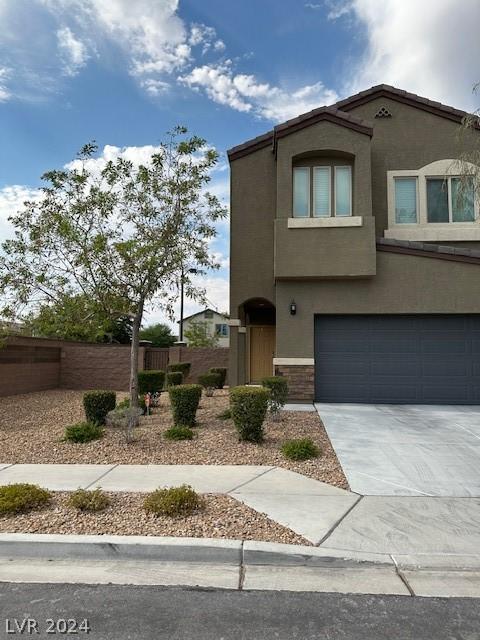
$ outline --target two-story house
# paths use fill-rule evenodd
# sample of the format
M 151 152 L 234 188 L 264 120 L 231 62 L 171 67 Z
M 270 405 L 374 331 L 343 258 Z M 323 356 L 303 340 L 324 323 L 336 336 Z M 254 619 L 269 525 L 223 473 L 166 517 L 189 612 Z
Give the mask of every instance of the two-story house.
M 229 329 L 227 316 L 212 309 L 208 308 L 183 318 L 183 330 L 184 342 L 188 345 L 189 341 L 188 336 L 188 331 L 193 325 L 197 324 L 208 338 L 215 338 L 218 347 L 229 347 Z
M 229 150 L 231 174 L 230 384 L 254 383 L 273 372 L 288 377 L 291 400 L 298 401 L 447 404 L 452 403 L 480 404 L 480 224 L 478 195 L 457 161 L 466 150 L 480 147 L 480 130 L 461 130 L 464 112 L 383 84 L 326 107 L 319 108 L 275 127 L 272 131 Z

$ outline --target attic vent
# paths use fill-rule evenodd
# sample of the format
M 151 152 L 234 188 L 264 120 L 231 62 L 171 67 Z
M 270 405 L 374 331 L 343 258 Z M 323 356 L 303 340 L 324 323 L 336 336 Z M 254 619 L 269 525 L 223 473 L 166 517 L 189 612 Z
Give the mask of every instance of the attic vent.
M 384 106 L 382 106 L 377 112 L 375 115 L 375 118 L 383 118 L 392 117 L 392 115 L 388 109 Z

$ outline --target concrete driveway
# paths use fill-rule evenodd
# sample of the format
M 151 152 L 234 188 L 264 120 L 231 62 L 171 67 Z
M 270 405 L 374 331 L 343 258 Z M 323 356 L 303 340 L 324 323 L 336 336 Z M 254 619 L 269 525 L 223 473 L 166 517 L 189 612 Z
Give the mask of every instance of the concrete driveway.
M 473 406 L 315 404 L 349 482 L 352 491 L 366 495 L 480 497 L 480 406 Z

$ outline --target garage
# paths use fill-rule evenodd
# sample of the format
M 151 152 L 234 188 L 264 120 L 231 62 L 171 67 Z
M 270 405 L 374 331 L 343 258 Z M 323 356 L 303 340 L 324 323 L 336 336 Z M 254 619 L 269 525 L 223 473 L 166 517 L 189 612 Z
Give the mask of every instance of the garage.
M 318 402 L 410 404 L 480 404 L 480 315 L 315 315 L 315 397 Z

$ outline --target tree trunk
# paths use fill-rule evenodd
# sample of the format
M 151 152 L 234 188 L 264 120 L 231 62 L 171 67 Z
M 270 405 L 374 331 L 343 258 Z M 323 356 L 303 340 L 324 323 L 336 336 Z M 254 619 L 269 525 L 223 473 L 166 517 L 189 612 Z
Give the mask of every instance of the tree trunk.
M 131 352 L 130 359 L 130 383 L 129 387 L 130 395 L 130 409 L 126 435 L 127 442 L 133 441 L 133 432 L 138 423 L 138 417 L 137 413 L 138 405 L 138 362 L 139 340 L 139 334 L 143 313 L 143 302 L 140 302 L 137 313 L 134 318 L 132 326 Z

